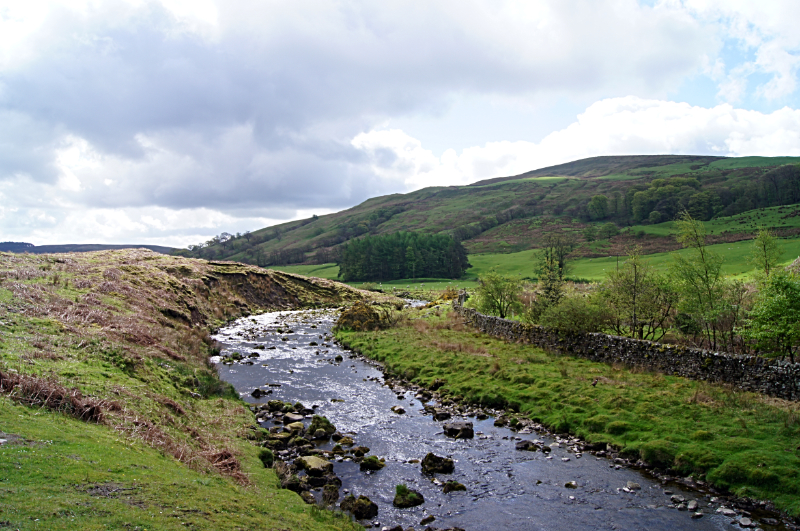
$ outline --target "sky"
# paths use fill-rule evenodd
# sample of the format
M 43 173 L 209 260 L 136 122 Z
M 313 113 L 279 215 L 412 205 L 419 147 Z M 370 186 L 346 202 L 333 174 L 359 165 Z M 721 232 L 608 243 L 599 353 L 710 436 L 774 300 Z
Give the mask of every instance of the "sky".
M 738 156 L 800 155 L 800 33 L 798 0 L 427 0 L 423 2 L 340 0 L 183 0 L 37 1 L 0 0 L 0 241 L 24 241 L 38 245 L 74 243 L 137 243 L 180 247 L 200 243 L 221 232 L 234 233 L 345 209 L 377 195 L 406 192 L 428 186 L 460 185 L 598 155 L 683 154 Z

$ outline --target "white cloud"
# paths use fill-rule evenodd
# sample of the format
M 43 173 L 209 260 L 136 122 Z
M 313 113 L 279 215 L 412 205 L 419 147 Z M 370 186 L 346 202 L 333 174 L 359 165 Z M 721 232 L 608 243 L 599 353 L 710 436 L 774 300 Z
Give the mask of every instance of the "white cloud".
M 409 188 L 434 185 L 464 184 L 491 177 L 517 175 L 531 170 L 594 156 L 648 154 L 708 154 L 724 156 L 770 156 L 789 155 L 800 156 L 800 110 L 785 108 L 768 114 L 735 108 L 727 104 L 706 108 L 675 102 L 626 97 L 602 100 L 592 105 L 566 128 L 552 133 L 539 142 L 488 142 L 484 146 L 465 149 L 459 154 L 450 149 L 437 160 L 414 139 L 397 130 L 387 131 L 378 130 L 358 135 L 355 144 L 370 154 L 370 162 L 376 174 L 390 173 L 396 178 L 403 178 Z

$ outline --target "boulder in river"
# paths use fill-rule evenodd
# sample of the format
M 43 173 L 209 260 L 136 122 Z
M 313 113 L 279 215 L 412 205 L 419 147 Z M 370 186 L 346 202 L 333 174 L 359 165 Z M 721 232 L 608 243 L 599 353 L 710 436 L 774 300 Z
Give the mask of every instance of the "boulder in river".
M 446 494 L 450 492 L 459 491 L 467 491 L 465 485 L 456 481 L 447 481 L 444 486 L 443 491 Z
M 408 508 L 417 506 L 424 503 L 424 498 L 422 494 L 414 490 L 408 488 L 406 485 L 401 484 L 396 486 L 396 494 L 393 500 L 393 505 L 398 508 Z
M 304 416 L 299 414 L 293 413 L 287 413 L 283 416 L 283 420 L 284 424 L 290 424 L 294 422 L 302 422 L 304 418 Z
M 445 423 L 443 427 L 446 436 L 460 439 L 473 438 L 474 436 L 473 422 L 452 422 L 450 423 Z
M 327 506 L 335 505 L 338 500 L 340 495 L 338 486 L 328 484 L 323 487 L 323 493 L 322 497 L 323 503 Z
M 406 413 L 405 409 L 403 407 L 395 405 L 396 406 L 391 407 L 391 411 L 397 414 L 401 415 Z
M 360 471 L 368 471 L 366 470 L 374 471 L 379 470 L 385 467 L 385 459 L 380 459 L 376 456 L 367 456 L 361 461 L 360 466 Z
M 438 421 L 442 421 L 447 420 L 451 418 L 451 413 L 445 410 L 441 409 L 435 409 L 435 410 L 433 414 L 434 420 Z
M 301 469 L 306 471 L 309 476 L 322 476 L 332 471 L 333 467 L 333 464 L 326 460 L 315 456 L 303 456 L 305 457 L 300 457 L 295 460 L 295 464 Z
M 336 428 L 326 417 L 318 415 L 314 415 L 311 423 L 308 429 L 309 433 L 315 434 L 319 430 L 325 431 L 325 437 L 329 437 L 336 432 Z
M 352 513 L 356 519 L 361 520 L 370 519 L 376 517 L 378 513 L 378 506 L 367 497 L 362 495 L 357 498 L 352 494 L 350 494 L 341 502 L 340 506 L 342 510 Z
M 446 473 L 452 473 L 454 470 L 454 461 L 448 458 L 437 456 L 430 451 L 423 459 L 421 463 L 423 474 Z
M 516 450 L 527 451 L 536 451 L 540 449 L 540 447 L 536 445 L 533 441 L 527 440 L 521 440 L 523 441 L 518 441 L 515 445 Z

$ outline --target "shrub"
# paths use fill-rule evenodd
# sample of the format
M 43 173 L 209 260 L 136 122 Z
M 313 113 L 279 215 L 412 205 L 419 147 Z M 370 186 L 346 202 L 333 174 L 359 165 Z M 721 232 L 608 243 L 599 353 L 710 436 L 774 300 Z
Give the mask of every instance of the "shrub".
M 590 298 L 579 295 L 562 299 L 558 304 L 551 306 L 544 310 L 539 320 L 539 324 L 568 332 L 599 332 L 607 326 L 608 318 L 606 310 Z
M 262 448 L 259 452 L 258 456 L 265 468 L 271 468 L 274 462 L 274 454 L 270 449 L 266 448 Z

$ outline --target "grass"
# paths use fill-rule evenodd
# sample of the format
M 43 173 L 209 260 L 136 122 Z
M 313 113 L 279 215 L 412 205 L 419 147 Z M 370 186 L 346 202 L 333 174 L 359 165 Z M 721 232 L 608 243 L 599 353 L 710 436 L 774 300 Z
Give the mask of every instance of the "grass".
M 565 356 L 552 355 L 532 346 L 506 343 L 468 329 L 448 311 L 408 310 L 410 317 L 394 328 L 377 332 L 337 332 L 337 337 L 349 346 L 385 364 L 388 370 L 425 386 L 440 378 L 446 382 L 442 390 L 446 396 L 490 407 L 500 407 L 541 422 L 560 433 L 570 432 L 587 440 L 615 445 L 624 457 L 643 458 L 681 474 L 702 477 L 741 496 L 773 500 L 777 506 L 795 516 L 800 515 L 800 450 L 796 444 L 800 435 L 800 408 L 797 404 L 736 391 L 726 387 L 670 376 L 639 372 Z
M 758 209 L 731 216 L 716 218 L 704 223 L 709 233 L 716 235 L 724 233 L 755 233 L 761 225 L 775 230 L 800 228 L 800 207 L 796 205 L 781 206 Z M 668 236 L 675 233 L 673 221 L 650 225 L 639 225 L 631 226 L 628 230 L 633 233 L 640 232 L 662 236 Z
M 263 528 L 319 530 L 354 529 L 348 521 L 305 505 L 297 495 L 278 489 L 275 473 L 264 468 L 253 438 L 254 416 L 230 386 L 222 382 L 206 361 L 215 348 L 208 331 L 230 320 L 263 309 L 295 308 L 303 305 L 338 304 L 363 297 L 352 289 L 325 281 L 308 282 L 303 279 L 239 264 L 218 264 L 161 255 L 149 251 L 134 250 L 52 255 L 0 255 L 0 437 L 11 441 L 0 448 L 0 526 L 27 529 L 221 529 Z
M 494 267 L 499 273 L 524 278 L 531 278 L 535 276 L 535 261 L 536 251 L 528 250 L 516 253 L 470 255 L 469 259 L 473 267 L 467 271 L 467 278 L 476 278 L 484 274 Z M 723 255 L 723 274 L 733 276 L 747 276 L 753 269 L 747 262 L 752 244 L 749 240 L 739 242 L 710 245 L 708 248 Z M 604 278 L 607 271 L 616 266 L 618 257 L 613 256 L 597 258 L 584 258 L 573 260 L 571 264 L 570 278 L 598 281 Z M 782 247 L 781 264 L 786 266 L 800 255 L 800 238 L 778 240 Z M 645 257 L 657 270 L 666 271 L 672 260 L 672 253 L 655 253 Z M 679 254 L 688 254 L 689 250 L 683 249 L 675 252 Z M 620 263 L 624 260 L 623 256 L 619 258 Z

